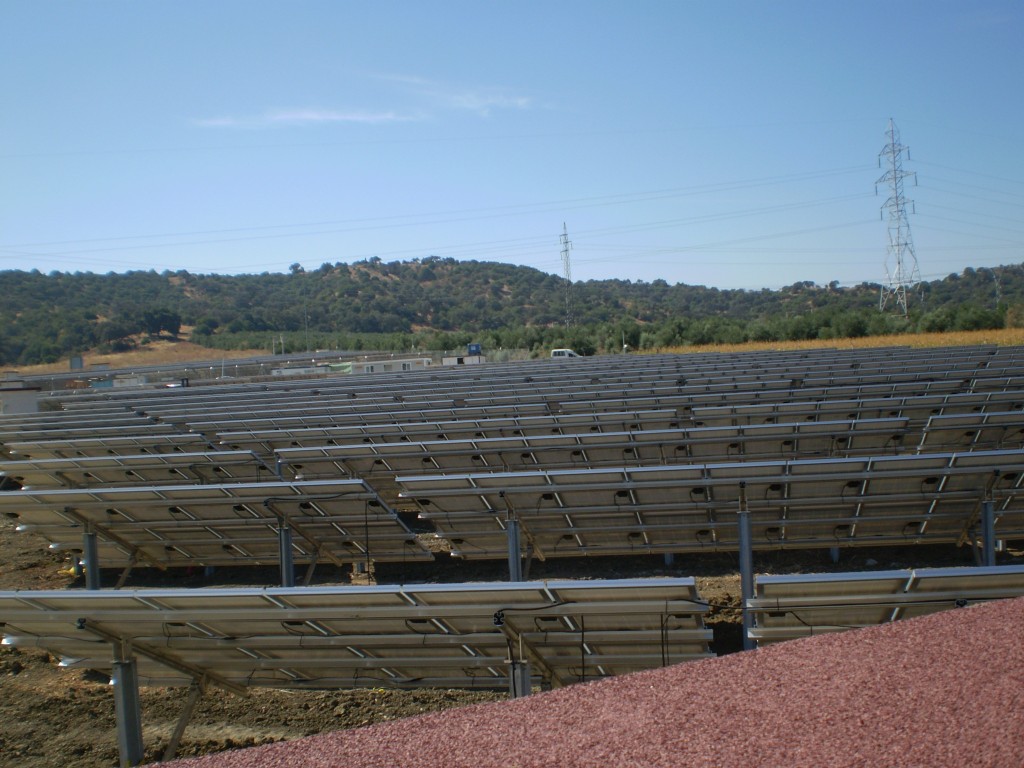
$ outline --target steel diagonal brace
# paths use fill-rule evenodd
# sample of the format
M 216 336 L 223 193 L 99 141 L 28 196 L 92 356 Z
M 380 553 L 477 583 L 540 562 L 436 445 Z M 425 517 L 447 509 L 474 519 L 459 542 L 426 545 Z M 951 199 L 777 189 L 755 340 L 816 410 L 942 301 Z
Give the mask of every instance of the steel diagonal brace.
M 526 523 L 514 508 L 511 501 L 507 496 L 504 491 L 499 491 L 499 497 L 504 501 L 506 508 L 506 520 L 513 519 L 517 521 L 521 532 L 526 539 L 527 547 L 527 561 L 524 570 L 528 571 L 532 560 L 535 557 L 542 562 L 546 562 L 546 554 L 539 545 L 534 534 Z
M 502 633 L 509 642 L 513 650 L 521 648 L 531 663 L 535 663 L 543 672 L 545 676 L 550 680 L 553 688 L 558 688 L 567 684 L 537 651 L 529 641 L 525 640 L 517 630 L 511 626 L 503 612 L 499 611 L 501 624 L 499 626 Z M 495 622 L 499 621 L 498 614 L 495 614 Z
M 324 556 L 333 564 L 339 566 L 344 565 L 345 561 L 340 560 L 334 553 L 329 550 L 325 543 L 305 531 L 301 524 L 297 525 L 289 515 L 273 506 L 275 501 L 303 501 L 302 497 L 284 499 L 265 499 L 262 505 L 276 517 L 281 525 L 286 525 L 308 543 L 317 555 Z
M 209 683 L 242 697 L 248 697 L 248 689 L 217 674 L 176 658 L 162 650 L 143 643 L 133 642 L 130 638 L 125 638 L 97 623 L 85 618 L 80 618 L 77 622 L 78 629 L 85 631 L 115 645 L 119 648 L 127 648 L 132 653 L 142 656 L 190 677 L 202 687 Z
M 62 511 L 69 517 L 73 519 L 87 529 L 91 528 L 95 532 L 104 538 L 126 549 L 130 554 L 133 565 L 141 560 L 161 570 L 167 570 L 167 564 L 149 555 L 146 551 L 100 524 L 85 517 L 72 508 L 66 506 Z
M 205 687 L 202 682 L 194 680 L 190 688 L 189 693 L 176 726 L 171 735 L 160 762 L 167 762 L 173 760 L 176 756 L 181 739 L 188 724 L 200 699 L 205 692 Z
M 983 507 L 986 502 L 994 502 L 995 488 L 1002 474 L 1000 469 L 996 468 L 992 472 L 976 505 L 965 524 L 956 545 L 960 546 L 969 545 L 973 547 L 977 547 L 975 528 L 978 522 L 983 516 Z

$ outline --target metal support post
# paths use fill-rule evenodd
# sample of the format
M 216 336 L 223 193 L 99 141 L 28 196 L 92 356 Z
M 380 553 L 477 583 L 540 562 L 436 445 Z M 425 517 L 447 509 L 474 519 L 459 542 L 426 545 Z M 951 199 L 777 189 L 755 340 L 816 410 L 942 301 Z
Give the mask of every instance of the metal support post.
M 523 576 L 521 552 L 520 529 L 518 520 L 514 519 L 510 519 L 506 521 L 506 526 L 508 541 L 508 550 L 509 580 L 512 582 L 519 582 L 523 581 Z
M 739 531 L 739 552 L 741 579 L 742 618 L 743 634 L 743 650 L 751 650 L 756 646 L 751 634 L 753 620 L 748 604 L 753 597 L 752 533 L 746 496 L 745 483 L 741 481 L 739 495 L 738 523 Z
M 521 542 L 521 534 L 520 525 L 516 514 L 505 494 L 502 490 L 499 495 L 506 503 L 506 529 L 508 548 L 509 581 L 514 582 L 520 582 L 524 580 L 523 572 Z
M 994 506 L 993 502 L 990 498 L 983 501 L 982 507 L 984 562 L 985 566 L 996 566 L 996 547 Z
M 509 694 L 511 698 L 518 698 L 530 695 L 531 691 L 531 682 L 530 665 L 526 660 L 509 659 Z
M 293 560 L 291 528 L 286 521 L 282 520 L 279 525 L 278 529 L 279 539 L 279 557 L 282 587 L 290 588 L 295 586 L 294 564 Z
M 85 562 L 86 589 L 91 590 L 97 590 L 101 589 L 98 553 L 98 545 L 97 534 L 90 524 L 86 528 L 83 537 L 83 558 Z
M 127 649 L 120 643 L 114 643 L 114 656 L 112 678 L 114 690 L 117 725 L 117 736 L 121 768 L 127 768 L 141 764 L 144 757 L 141 718 L 141 710 L 136 662 Z

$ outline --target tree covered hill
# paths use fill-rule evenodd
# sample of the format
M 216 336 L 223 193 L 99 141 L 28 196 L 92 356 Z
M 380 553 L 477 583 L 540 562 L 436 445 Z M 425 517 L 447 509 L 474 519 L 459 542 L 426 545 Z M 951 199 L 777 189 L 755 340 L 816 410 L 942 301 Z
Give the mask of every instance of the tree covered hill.
M 964 330 L 1019 325 L 1024 318 L 1024 269 L 1021 265 L 973 270 L 922 285 L 908 318 L 878 311 L 879 287 L 876 283 L 847 287 L 802 282 L 777 291 L 726 290 L 681 284 L 611 280 L 575 282 L 571 292 L 572 328 L 566 330 L 566 287 L 563 278 L 528 267 L 432 257 L 405 262 L 368 261 L 328 264 L 309 272 L 294 264 L 290 272 L 230 276 L 148 271 L 110 274 L 0 271 L 0 363 L 11 366 L 51 362 L 91 349 L 123 350 L 151 336 L 179 336 L 183 327 L 192 327 L 191 340 L 218 348 L 270 348 L 281 339 L 287 348 L 386 349 L 394 350 L 454 348 L 472 339 L 492 348 L 530 348 L 569 345 L 591 352 L 615 350 L 624 342 L 635 348 L 755 340 L 833 338 L 908 331 Z

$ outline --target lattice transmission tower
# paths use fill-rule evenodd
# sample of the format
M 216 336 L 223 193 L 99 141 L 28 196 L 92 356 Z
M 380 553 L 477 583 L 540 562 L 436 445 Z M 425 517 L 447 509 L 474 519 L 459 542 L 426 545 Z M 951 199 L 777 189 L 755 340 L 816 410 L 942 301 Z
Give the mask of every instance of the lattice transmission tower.
M 572 244 L 568 237 L 566 224 L 563 221 L 563 232 L 560 239 L 562 248 L 561 253 L 565 283 L 565 325 L 566 329 L 572 328 L 573 320 L 573 308 L 572 285 L 570 254 L 572 248 Z
M 902 164 L 904 153 L 909 160 L 909 148 L 902 144 L 894 121 L 890 118 L 887 134 L 888 142 L 878 156 L 880 168 L 884 160 L 887 171 L 876 182 L 875 189 L 877 194 L 879 185 L 885 183 L 889 189 L 889 196 L 881 208 L 883 214 L 888 211 L 888 241 L 886 263 L 887 283 L 881 287 L 879 308 L 883 311 L 890 302 L 894 302 L 897 308 L 905 317 L 908 313 L 907 291 L 912 289 L 922 282 L 908 220 L 908 209 L 914 213 L 913 201 L 906 200 L 904 193 L 904 179 L 912 177 L 916 186 L 916 173 L 904 170 Z

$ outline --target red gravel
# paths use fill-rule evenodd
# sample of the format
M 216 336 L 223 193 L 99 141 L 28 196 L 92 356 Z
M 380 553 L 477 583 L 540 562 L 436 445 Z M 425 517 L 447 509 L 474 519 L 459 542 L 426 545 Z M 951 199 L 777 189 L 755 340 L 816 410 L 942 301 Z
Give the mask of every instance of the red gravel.
M 787 767 L 1024 766 L 1024 602 L 1023 598 L 955 610 L 856 631 L 801 639 L 750 652 L 574 686 L 514 701 L 480 705 L 288 742 L 175 762 L 176 768 L 261 768 L 273 766 L 388 768 L 403 766 L 458 768 L 553 766 L 564 768 L 600 766 L 783 766 Z

